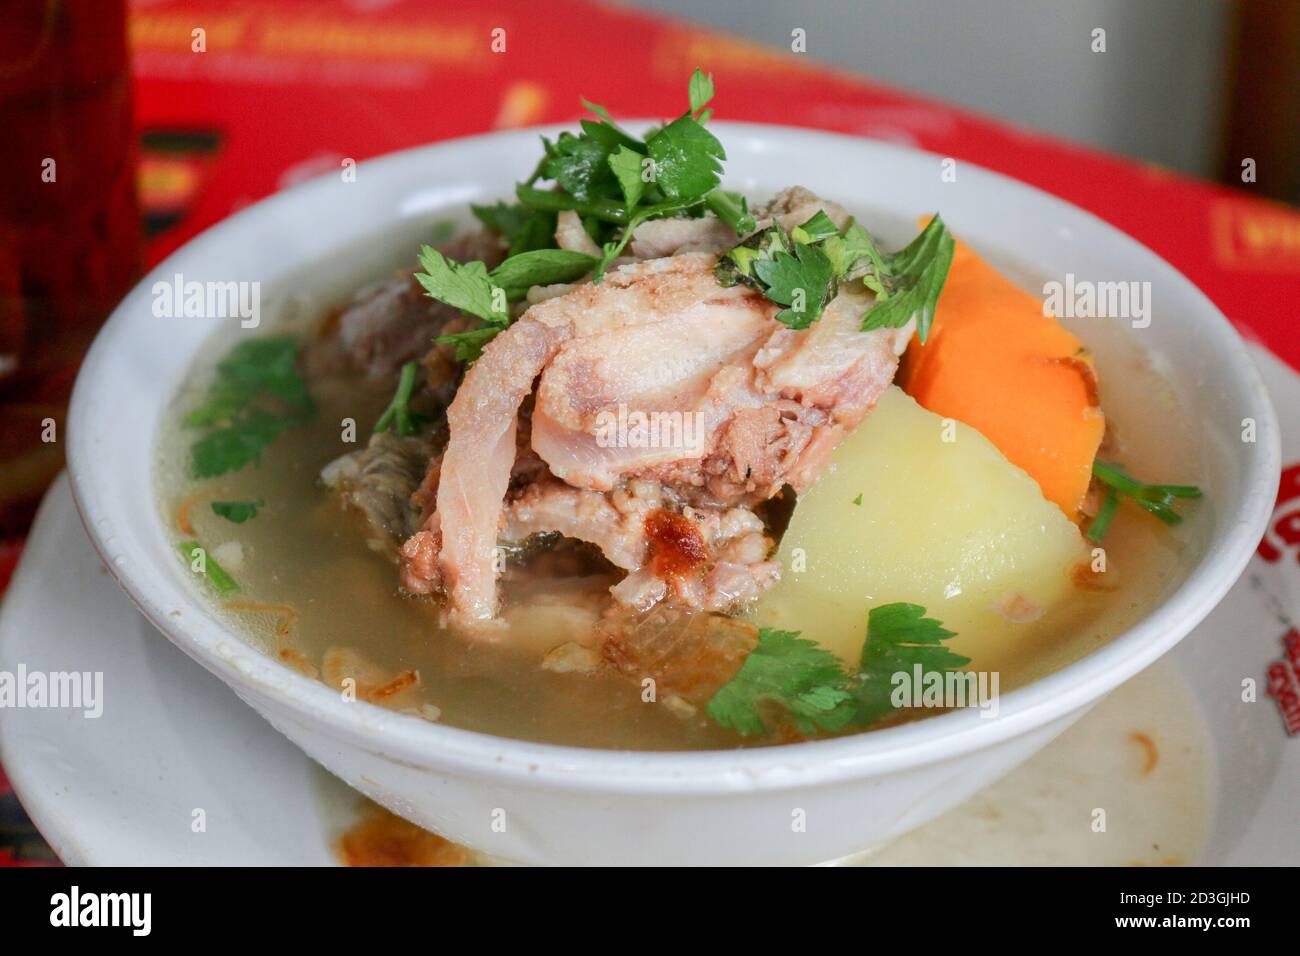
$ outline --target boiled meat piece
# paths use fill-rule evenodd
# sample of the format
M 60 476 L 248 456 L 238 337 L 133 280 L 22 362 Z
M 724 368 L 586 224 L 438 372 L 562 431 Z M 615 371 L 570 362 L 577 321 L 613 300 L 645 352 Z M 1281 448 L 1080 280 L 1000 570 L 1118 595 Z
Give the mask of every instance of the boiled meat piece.
M 751 601 L 778 578 L 781 568 L 770 559 L 773 543 L 754 509 L 789 486 L 803 492 L 815 481 L 837 443 L 863 419 L 892 380 L 913 327 L 862 332 L 860 319 L 872 302 L 868 294 L 843 289 L 809 330 L 792 330 L 774 319 L 780 307 L 743 283 L 723 289 L 714 278 L 715 253 L 687 252 L 620 266 L 598 285 L 586 283 L 540 298 L 489 344 L 465 377 L 448 411 L 449 442 L 425 480 L 423 525 L 402 547 L 403 584 L 409 591 L 446 593 L 453 620 L 466 624 L 489 624 L 497 615 L 497 547 L 549 532 L 591 543 L 628 575 L 612 592 L 623 605 L 645 608 L 665 599 L 694 609 L 724 611 Z M 636 236 L 644 252 L 714 242 L 707 220 L 681 220 Z M 821 209 L 841 224 L 847 214 L 797 187 L 778 196 L 762 213 L 792 227 Z

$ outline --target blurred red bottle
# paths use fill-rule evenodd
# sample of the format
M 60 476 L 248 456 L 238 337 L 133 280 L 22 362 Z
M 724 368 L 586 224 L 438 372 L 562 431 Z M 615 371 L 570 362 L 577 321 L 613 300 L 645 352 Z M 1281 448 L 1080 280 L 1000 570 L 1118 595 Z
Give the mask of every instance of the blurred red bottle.
M 139 219 L 135 196 L 134 155 L 125 0 L 0 0 L 0 127 L 5 141 L 0 151 L 0 539 L 23 531 L 43 490 L 61 467 L 66 403 L 79 363 L 95 332 L 138 275 L 140 245 Z

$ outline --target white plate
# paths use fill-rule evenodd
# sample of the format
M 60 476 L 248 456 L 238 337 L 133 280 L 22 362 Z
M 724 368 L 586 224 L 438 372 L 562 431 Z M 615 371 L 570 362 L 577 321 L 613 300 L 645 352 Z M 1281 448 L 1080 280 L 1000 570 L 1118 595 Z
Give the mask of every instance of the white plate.
M 317 812 L 320 770 L 213 677 L 162 638 L 119 589 L 92 548 L 73 505 L 66 476 L 61 476 L 45 499 L 0 612 L 0 668 L 13 674 L 20 663 L 30 671 L 102 671 L 104 714 L 89 720 L 79 711 L 56 709 L 0 710 L 0 760 L 29 816 L 62 860 L 73 865 L 131 865 L 322 864 L 331 860 Z M 206 833 L 193 832 L 194 810 L 206 813 Z
M 92 550 L 61 477 L 42 508 L 0 615 L 0 671 L 90 670 L 104 673 L 104 713 L 94 720 L 74 711 L 23 709 L 0 712 L 0 757 L 26 810 L 60 857 L 71 865 L 321 865 L 336 862 L 331 846 L 360 799 L 277 733 L 217 680 L 169 643 L 131 606 Z M 1300 740 L 1287 745 L 1271 701 L 1244 706 L 1232 722 L 1215 717 L 1204 769 L 1193 754 L 1177 754 L 1185 739 L 1202 736 L 1186 688 L 1197 693 L 1219 673 L 1258 673 L 1276 648 L 1262 629 L 1228 643 L 1220 639 L 1224 623 L 1261 606 L 1248 576 L 1213 617 L 1163 662 L 1121 688 L 1031 761 L 964 805 L 855 863 L 1108 863 L 1184 861 L 1196 856 L 1208 863 L 1282 864 L 1300 861 Z M 1141 756 L 1128 739 L 1129 728 L 1146 730 L 1160 740 L 1167 763 L 1146 780 L 1136 771 Z M 1092 813 L 1099 804 L 1107 810 L 1110 835 L 1094 833 Z M 195 829 L 196 811 L 202 811 L 204 828 Z

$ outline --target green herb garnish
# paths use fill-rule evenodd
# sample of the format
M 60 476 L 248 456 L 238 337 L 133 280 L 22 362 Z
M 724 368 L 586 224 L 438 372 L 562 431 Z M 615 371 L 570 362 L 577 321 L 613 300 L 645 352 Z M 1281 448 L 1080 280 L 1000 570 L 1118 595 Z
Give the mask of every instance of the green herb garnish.
M 1118 511 L 1119 497 L 1113 488 L 1106 486 L 1103 491 L 1101 503 L 1095 516 L 1089 526 L 1086 537 L 1095 542 L 1103 538 Z
M 825 306 L 835 294 L 835 278 L 830 260 L 823 251 L 814 244 L 795 242 L 793 253 L 781 251 L 769 259 L 759 259 L 754 262 L 753 271 L 765 286 L 764 293 L 770 300 L 787 307 L 776 315 L 776 319 L 794 329 L 806 329 L 821 315 Z
M 856 707 L 854 722 L 867 725 L 894 710 L 890 699 L 894 674 L 911 673 L 918 664 L 922 670 L 922 675 L 958 669 L 970 663 L 970 659 L 953 652 L 942 643 L 955 635 L 937 620 L 925 616 L 925 608 L 914 604 L 900 602 L 876 607 L 870 611 L 866 638 L 860 659 L 858 681 L 853 690 Z
M 765 291 L 766 285 L 755 275 L 754 266 L 760 261 L 772 260 L 778 253 L 789 251 L 792 247 L 792 240 L 778 223 L 750 236 L 722 256 L 715 268 L 715 276 L 720 285 L 727 287 L 742 283 L 760 291 Z
M 575 211 L 586 221 L 590 219 L 613 225 L 621 225 L 628 222 L 629 216 L 623 201 L 619 198 L 580 200 L 564 192 L 538 188 L 524 183 L 516 184 L 516 195 L 524 205 L 546 212 L 554 213 L 567 210 Z M 554 236 L 552 235 L 546 247 L 554 247 Z
M 203 401 L 183 418 L 184 427 L 207 429 L 207 433 L 192 444 L 191 451 L 191 473 L 196 478 L 214 477 L 258 461 L 262 450 L 283 431 L 302 423 L 314 412 L 315 406 L 305 383 L 296 370 L 298 344 L 292 336 L 253 338 L 234 347 L 217 365 L 215 379 Z
M 874 281 L 867 286 L 876 292 L 878 298 L 888 298 L 888 291 L 878 279 L 886 270 L 883 256 L 870 235 L 855 221 L 849 220 L 842 234 L 826 237 L 821 244 L 823 249 L 831 260 L 837 275 L 845 277 L 869 277 Z
M 543 177 L 554 181 L 569 196 L 580 202 L 612 197 L 618 192 L 618 184 L 608 162 L 612 147 L 622 144 L 617 136 L 604 137 L 592 132 L 608 127 L 606 123 L 598 123 L 578 134 L 563 132 L 554 143 L 544 143 L 549 158 L 543 167 Z
M 415 386 L 419 367 L 418 362 L 413 360 L 404 364 L 401 369 L 397 386 L 393 397 L 373 429 L 373 433 L 385 432 L 392 428 L 399 437 L 411 437 L 417 433 L 421 418 L 410 410 L 409 402 Z
M 502 235 L 509 243 L 509 255 L 516 255 L 520 253 L 553 246 L 556 227 L 556 214 L 552 211 L 531 208 L 520 203 L 512 204 L 499 202 L 491 206 L 471 205 L 471 211 L 484 225 Z
M 618 182 L 624 198 L 624 206 L 629 209 L 634 208 L 639 204 L 650 183 L 646 176 L 648 170 L 652 168 L 647 163 L 647 158 L 643 153 L 621 144 L 616 151 L 610 154 L 608 162 Z
M 1197 485 L 1148 484 L 1135 479 L 1120 466 L 1093 460 L 1092 473 L 1104 486 L 1102 503 L 1086 534 L 1090 540 L 1100 541 L 1108 529 L 1118 508 L 1121 497 L 1128 498 L 1167 525 L 1176 525 L 1184 519 L 1173 507 L 1178 499 L 1194 499 L 1203 496 Z
M 705 198 L 705 206 L 739 235 L 744 235 L 754 231 L 756 227 L 756 220 L 750 212 L 747 199 L 739 193 L 717 189 L 710 192 Z
M 719 185 L 725 152 L 720 142 L 688 112 L 654 133 L 646 142 L 647 153 L 654 161 L 656 184 L 669 199 L 699 199 Z
M 801 731 L 838 730 L 847 725 L 853 713 L 849 678 L 835 654 L 794 632 L 764 628 L 760 630 L 758 643 L 745 660 L 737 674 L 712 697 L 707 706 L 707 713 L 717 723 L 734 728 L 744 735 L 758 734 L 768 729 L 761 709 L 768 705 L 778 705 L 788 712 Z
M 776 224 L 736 246 L 721 258 L 714 272 L 720 284 L 727 286 L 744 281 L 786 308 L 775 317 L 795 329 L 805 329 L 821 315 L 843 281 L 859 281 L 875 294 L 875 301 L 863 316 L 862 330 L 902 327 L 915 315 L 919 340 L 924 342 L 932 325 L 935 308 L 952 260 L 954 241 L 937 214 L 909 246 L 893 254 L 883 254 L 866 231 L 851 220 L 841 232 L 822 210 L 787 234 Z
M 256 516 L 259 509 L 265 505 L 264 501 L 259 499 L 243 501 L 239 500 L 211 502 L 211 509 L 217 515 L 237 524 L 242 523 Z
M 792 230 L 791 235 L 795 242 L 805 244 L 817 243 L 833 237 L 839 238 L 839 229 L 821 209 L 808 221 Z
M 863 329 L 900 328 L 915 316 L 918 340 L 925 342 L 932 323 L 939 296 L 947 277 L 956 244 L 939 216 L 935 215 L 920 234 L 902 251 L 883 257 L 883 271 L 875 275 L 889 295 L 883 298 L 877 293 L 877 301 L 863 317 Z
M 484 264 L 477 261 L 461 264 L 449 259 L 428 245 L 423 245 L 418 259 L 425 272 L 415 274 L 416 279 L 431 297 L 492 324 L 504 326 L 509 322 L 504 291 L 493 283 Z
M 239 591 L 238 584 L 197 541 L 189 540 L 179 543 L 178 548 L 182 556 L 192 571 L 203 574 L 220 596 Z M 201 571 L 196 571 L 193 566 L 196 561 L 201 563 Z
M 715 92 L 713 79 L 711 74 L 705 74 L 697 68 L 689 81 L 688 92 L 689 105 L 691 113 L 700 113 L 713 98 Z
M 415 278 L 431 297 L 484 321 L 485 325 L 481 328 L 439 337 L 435 341 L 441 344 L 452 344 L 458 361 L 474 361 L 481 353 L 482 347 L 509 324 L 508 293 L 493 282 L 484 263 L 477 261 L 461 264 L 448 259 L 436 250 L 426 245 L 421 248 L 419 260 L 425 271 L 416 273 Z
M 578 252 L 556 249 L 535 249 L 510 257 L 489 273 L 482 262 L 458 263 L 451 261 L 430 247 L 423 246 L 419 260 L 426 271 L 415 276 L 430 296 L 485 321 L 483 327 L 439 337 L 434 341 L 454 346 L 457 361 L 474 361 L 488 342 L 509 324 L 508 302 L 522 298 L 530 286 L 573 281 L 594 270 L 600 262 L 595 257 Z
M 488 275 L 494 285 L 506 290 L 508 299 L 515 299 L 523 296 L 530 287 L 558 283 L 572 282 L 593 271 L 598 264 L 596 257 L 579 252 L 557 249 L 539 249 L 508 258 Z
M 573 281 L 591 272 L 597 284 L 626 247 L 637 227 L 647 220 L 678 215 L 701 215 L 708 209 L 740 235 L 753 229 L 754 221 L 743 198 L 718 188 L 725 151 L 716 137 L 705 128 L 714 91 L 713 78 L 696 69 L 688 85 L 688 111 L 639 139 L 617 125 L 603 105 L 582 101 L 595 118 L 582 119 L 580 132 L 563 132 L 554 142 L 543 138 L 543 156 L 527 179 L 515 185 L 517 202 L 471 207 L 475 217 L 509 241 L 509 256 L 491 273 L 482 263 L 453 264 L 425 247 L 420 259 L 424 272 L 416 276 L 430 296 L 483 320 L 483 327 L 439 338 L 437 342 L 452 345 L 459 361 L 474 361 L 491 338 L 510 324 L 506 303 L 521 298 L 532 285 Z M 556 217 L 560 211 L 575 211 L 602 252 L 599 259 L 553 248 Z
M 847 673 L 837 656 L 795 632 L 760 628 L 759 641 L 734 677 L 715 694 L 706 707 L 710 718 L 747 736 L 769 730 L 765 712 L 775 708 L 784 713 L 801 733 L 832 732 L 851 726 L 868 726 L 893 710 L 891 695 L 895 673 L 911 673 L 918 664 L 925 673 L 961 668 L 970 660 L 954 653 L 941 643 L 954 635 L 935 620 L 925 617 L 925 609 L 914 604 L 892 603 L 871 609 L 858 674 Z
M 503 328 L 499 326 L 484 326 L 479 328 L 437 337 L 434 343 L 452 345 L 455 361 L 462 363 L 470 363 L 475 361 L 481 356 L 483 349 Z

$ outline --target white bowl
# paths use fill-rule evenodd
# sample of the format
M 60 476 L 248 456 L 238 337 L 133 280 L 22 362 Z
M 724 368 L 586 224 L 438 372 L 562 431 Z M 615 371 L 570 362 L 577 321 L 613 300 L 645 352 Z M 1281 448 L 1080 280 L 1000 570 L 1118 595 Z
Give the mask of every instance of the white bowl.
M 357 789 L 421 825 L 491 854 L 533 863 L 812 863 L 885 841 L 950 808 L 1024 760 L 1081 716 L 1096 700 L 1168 650 L 1208 613 L 1236 580 L 1259 539 L 1274 502 L 1279 462 L 1277 425 L 1264 385 L 1232 327 L 1202 293 L 1158 256 L 1086 212 L 1001 176 L 961 163 L 955 182 L 943 182 L 938 156 L 851 137 L 759 125 L 714 123 L 728 151 L 728 184 L 759 196 L 794 183 L 899 224 L 938 208 L 957 235 L 1005 260 L 1028 264 L 1043 275 L 1150 281 L 1156 317 L 1139 341 L 1159 359 L 1203 441 L 1205 501 L 1193 517 L 1196 545 L 1176 587 L 1136 625 L 1078 662 L 1003 697 L 996 720 L 967 709 L 872 733 L 780 747 L 689 753 L 612 752 L 534 744 L 441 726 L 355 702 L 279 664 L 231 633 L 183 570 L 155 497 L 155 437 L 183 377 L 208 338 L 231 319 L 155 319 L 150 288 L 158 280 L 258 280 L 269 293 L 290 278 L 329 287 L 344 249 L 357 270 L 375 272 L 411 253 L 437 217 L 463 215 L 467 203 L 506 196 L 536 151 L 539 130 L 492 134 L 397 153 L 360 165 L 355 183 L 327 176 L 258 203 L 195 238 L 144 279 L 119 306 L 96 340 L 80 374 L 69 415 L 69 468 L 78 509 L 106 564 L 144 614 L 175 644 L 215 674 L 298 746 Z M 1256 442 L 1240 440 L 1245 418 L 1255 421 Z

